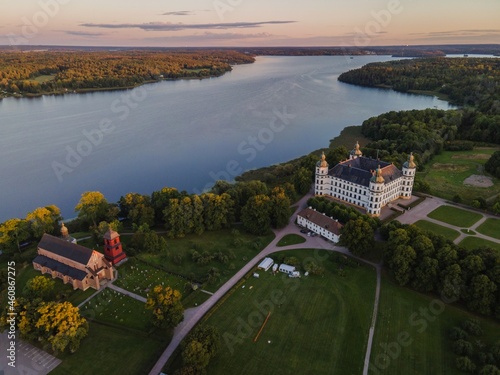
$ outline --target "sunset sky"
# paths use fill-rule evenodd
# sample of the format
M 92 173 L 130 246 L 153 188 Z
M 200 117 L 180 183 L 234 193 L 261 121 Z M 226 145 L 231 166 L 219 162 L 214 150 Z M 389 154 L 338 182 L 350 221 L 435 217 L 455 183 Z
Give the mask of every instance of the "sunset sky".
M 0 16 L 0 45 L 85 45 L 108 46 L 339 46 L 364 46 L 414 44 L 500 43 L 500 0 L 494 0 L 268 0 L 35 0 L 2 0 Z

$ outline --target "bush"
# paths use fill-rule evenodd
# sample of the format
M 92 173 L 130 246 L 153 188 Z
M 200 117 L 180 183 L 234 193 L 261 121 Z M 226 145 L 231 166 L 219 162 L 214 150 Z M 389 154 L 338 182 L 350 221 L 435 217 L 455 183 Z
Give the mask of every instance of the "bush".
M 469 357 L 465 356 L 464 356 L 456 358 L 455 364 L 456 362 L 456 367 L 460 370 L 468 373 L 472 373 L 475 371 L 476 367 Z
M 464 340 L 467 339 L 468 335 L 466 331 L 459 327 L 455 326 L 450 331 L 449 336 L 452 340 L 456 340 L 460 339 Z
M 461 356 L 472 356 L 473 352 L 473 345 L 469 342 L 463 339 L 458 339 L 453 343 L 452 348 L 453 352 L 458 355 Z
M 461 323 L 461 328 L 470 334 L 477 337 L 482 336 L 483 332 L 477 319 L 467 319 Z

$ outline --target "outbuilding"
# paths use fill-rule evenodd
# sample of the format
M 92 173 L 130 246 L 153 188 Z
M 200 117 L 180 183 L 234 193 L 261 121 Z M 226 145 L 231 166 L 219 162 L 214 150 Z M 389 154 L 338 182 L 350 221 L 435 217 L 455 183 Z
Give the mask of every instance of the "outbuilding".
M 264 258 L 262 262 L 258 265 L 258 269 L 263 269 L 261 270 L 267 271 L 273 266 L 274 262 L 272 258 L 267 257 L 265 258 Z
M 279 271 L 286 274 L 291 275 L 296 271 L 295 267 L 289 265 L 283 264 L 281 264 L 279 268 Z

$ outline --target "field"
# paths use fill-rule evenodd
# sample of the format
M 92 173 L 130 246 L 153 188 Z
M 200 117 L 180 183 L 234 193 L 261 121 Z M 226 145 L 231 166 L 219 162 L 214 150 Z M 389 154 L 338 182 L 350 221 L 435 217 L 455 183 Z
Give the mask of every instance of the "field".
M 432 161 L 426 168 L 425 172 L 419 173 L 431 187 L 431 194 L 439 196 L 450 200 L 458 193 L 465 203 L 469 203 L 477 197 L 481 197 L 487 200 L 500 192 L 500 180 L 492 177 L 493 186 L 487 187 L 477 187 L 464 185 L 464 180 L 473 175 L 484 175 L 484 165 L 490 156 L 498 149 L 496 148 L 480 148 L 469 151 L 443 151 L 442 154 L 435 156 Z
M 480 214 L 467 211 L 451 206 L 444 205 L 439 207 L 427 215 L 430 218 L 462 228 L 468 228 L 474 224 L 482 217 Z
M 455 240 L 460 234 L 456 231 L 450 228 L 445 227 L 428 221 L 426 220 L 420 220 L 414 223 L 414 224 L 421 229 L 440 235 L 444 236 L 447 239 L 451 241 Z
M 289 246 L 289 245 L 300 244 L 306 242 L 306 239 L 300 235 L 296 234 L 288 234 L 281 238 L 277 244 L 278 247 Z
M 174 273 L 184 275 L 189 279 L 204 282 L 207 278 L 209 270 L 215 268 L 219 275 L 210 283 L 204 285 L 204 289 L 214 292 L 266 246 L 274 238 L 274 234 L 263 236 L 254 236 L 235 230 L 223 230 L 214 232 L 205 232 L 202 236 L 190 235 L 180 239 L 167 239 L 168 251 L 164 254 L 142 254 L 137 257 L 150 263 L 158 265 Z M 209 262 L 194 261 L 192 255 L 194 251 L 204 256 Z M 227 256 L 227 259 L 219 259 L 213 256 L 217 254 Z
M 89 334 L 81 343 L 79 350 L 73 354 L 64 354 L 57 356 L 63 361 L 50 375 L 107 374 L 128 374 L 132 375 L 147 374 L 168 343 L 169 337 L 162 338 L 137 331 L 132 332 L 96 323 L 90 323 Z
M 150 324 L 151 318 L 151 312 L 145 309 L 145 304 L 141 302 L 110 289 L 105 289 L 80 308 L 81 314 L 86 318 L 100 322 L 107 323 L 116 326 L 124 326 L 133 329 L 147 331 L 151 328 Z
M 466 249 L 470 250 L 481 247 L 489 247 L 500 251 L 500 244 L 480 238 L 471 236 L 469 236 L 462 240 L 459 244 L 461 246 Z
M 278 253 L 273 256 L 278 259 L 292 255 L 302 261 L 308 257 L 317 258 L 319 264 L 325 268 L 324 276 L 310 276 L 299 279 L 290 279 L 281 274 L 273 276 L 271 272 L 261 273 L 259 279 L 251 278 L 241 280 L 216 309 L 209 312 L 202 323 L 217 327 L 221 335 L 221 347 L 217 356 L 209 365 L 207 374 L 361 374 L 373 307 L 376 277 L 374 270 L 337 254 L 318 253 L 312 250 L 295 250 Z M 270 310 L 271 314 L 257 342 L 253 340 Z
M 454 360 L 456 356 L 451 350 L 451 344 L 447 334 L 448 330 L 462 321 L 472 317 L 479 319 L 487 340 L 491 345 L 497 339 L 496 335 L 500 329 L 500 325 L 490 320 L 478 317 L 454 306 L 446 305 L 439 300 L 396 285 L 388 276 L 384 276 L 382 280 L 381 297 L 370 363 L 371 369 L 370 374 L 398 375 L 443 374 L 463 374 L 455 368 Z
M 479 226 L 476 228 L 477 232 L 478 232 L 484 235 L 498 239 L 500 239 L 500 221 L 499 219 L 495 219 L 489 218 Z

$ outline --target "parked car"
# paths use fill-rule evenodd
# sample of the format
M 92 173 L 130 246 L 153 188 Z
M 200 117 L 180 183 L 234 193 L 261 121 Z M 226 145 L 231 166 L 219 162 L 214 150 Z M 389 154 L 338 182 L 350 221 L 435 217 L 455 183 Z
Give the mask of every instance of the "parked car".
M 303 229 L 299 232 L 306 234 L 304 233 L 308 233 L 308 230 L 306 229 Z

